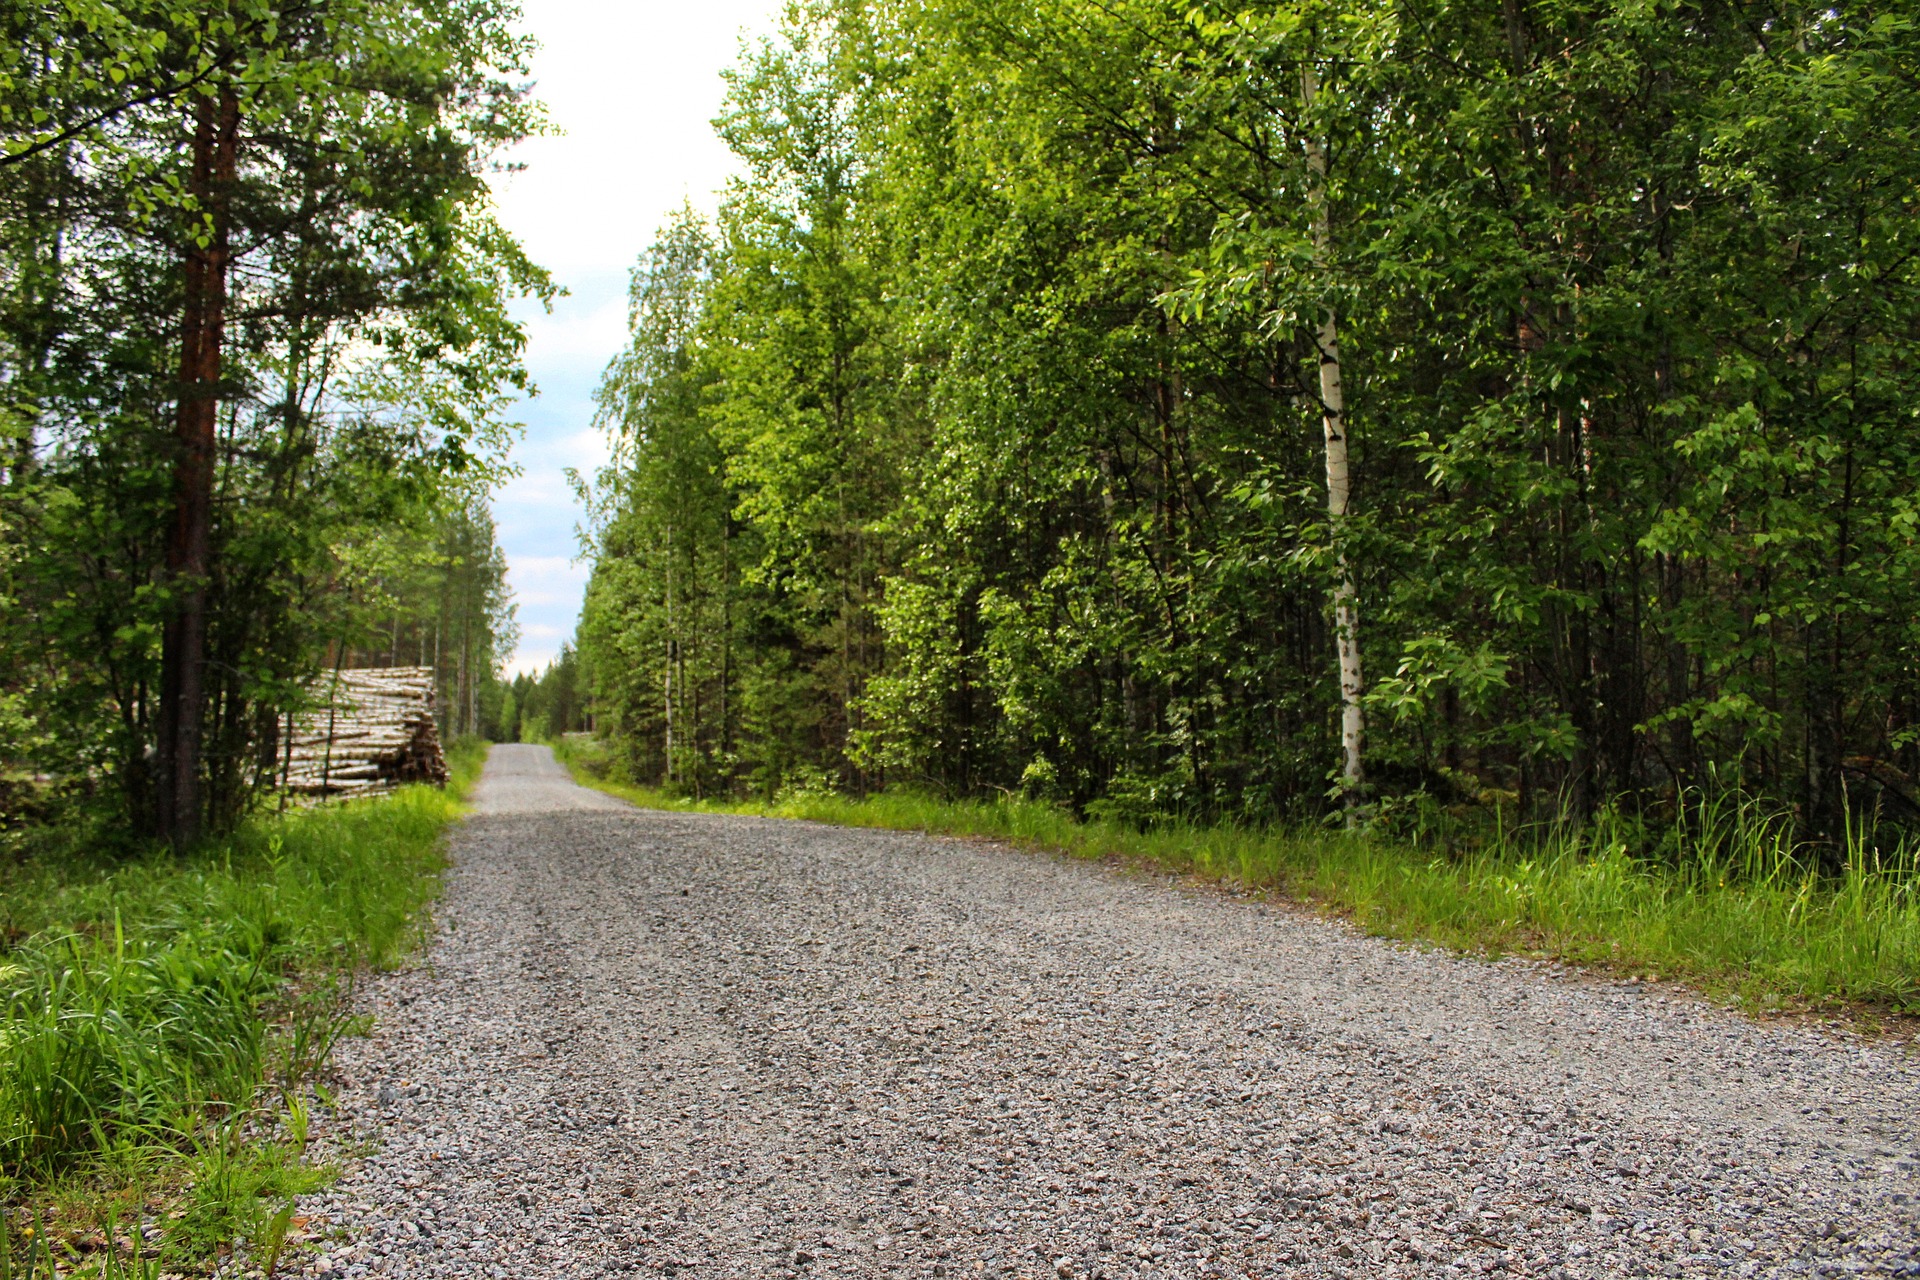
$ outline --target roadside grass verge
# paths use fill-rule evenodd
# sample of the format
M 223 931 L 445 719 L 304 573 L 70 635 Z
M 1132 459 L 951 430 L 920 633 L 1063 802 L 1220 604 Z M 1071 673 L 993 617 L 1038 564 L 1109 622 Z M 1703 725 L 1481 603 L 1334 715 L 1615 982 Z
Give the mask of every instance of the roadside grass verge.
M 243 1241 L 251 1263 L 268 1271 L 295 1228 L 291 1199 L 332 1176 L 305 1160 L 309 1084 L 339 1037 L 352 1030 L 351 997 L 357 974 L 397 962 L 419 942 L 444 861 L 441 838 L 485 756 L 484 744 L 458 742 L 450 754 L 456 781 L 447 791 L 410 787 L 390 797 L 263 816 L 230 837 L 184 856 L 161 851 L 115 861 L 47 839 L 19 855 L 0 888 L 0 1201 L 11 1207 L 0 1225 L 0 1280 L 61 1274 L 139 1276 L 202 1271 Z
M 579 780 L 649 808 L 762 815 L 992 839 L 1088 858 L 1114 858 L 1298 899 L 1349 919 L 1369 933 L 1487 956 L 1522 953 L 1644 978 L 1675 980 L 1757 1012 L 1828 1012 L 1871 1022 L 1920 1014 L 1920 873 L 1912 848 L 1877 850 L 1873 832 L 1851 833 L 1841 871 L 1823 871 L 1793 843 L 1785 821 L 1750 802 L 1702 800 L 1646 854 L 1647 833 L 1617 821 L 1496 835 L 1477 848 L 1447 853 L 1374 834 L 1321 829 L 1252 829 L 1165 822 L 1145 831 L 1111 821 L 1081 821 L 1053 806 L 1017 800 L 958 802 L 892 792 L 859 799 L 815 792 L 785 796 L 773 803 L 693 801 L 607 779 L 594 744 L 569 739 L 556 748 Z

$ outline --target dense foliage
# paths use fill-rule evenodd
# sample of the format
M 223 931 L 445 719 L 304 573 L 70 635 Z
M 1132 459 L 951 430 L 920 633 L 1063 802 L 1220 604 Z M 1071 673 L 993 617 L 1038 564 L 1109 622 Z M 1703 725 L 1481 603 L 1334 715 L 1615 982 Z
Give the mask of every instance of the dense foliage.
M 98 794 L 124 827 L 184 842 L 235 825 L 272 774 L 276 732 L 316 672 L 346 662 L 430 660 L 443 671 L 450 728 L 470 728 L 510 623 L 484 493 L 505 465 L 504 394 L 526 383 L 508 299 L 550 287 L 490 216 L 484 182 L 497 151 L 539 123 L 521 84 L 526 43 L 509 29 L 516 11 L 495 0 L 80 0 L 8 7 L 0 25 L 0 467 L 0 756 L 12 809 L 44 801 L 46 785 Z
M 1342 796 L 1388 813 L 1444 804 L 1587 816 L 1612 803 L 1669 808 L 1692 786 L 1737 786 L 1794 806 L 1806 831 L 1837 835 L 1851 805 L 1912 818 L 1920 749 L 1916 264 L 1920 35 L 1902 7 L 1663 0 L 1301 0 L 1247 7 L 1153 0 L 848 0 L 802 12 L 736 71 L 721 130 L 745 164 L 714 225 L 679 219 L 634 273 L 632 344 L 607 373 L 601 402 L 616 454 L 595 488 L 599 555 L 579 643 L 596 710 L 637 776 L 700 792 L 913 781 L 960 793 L 1012 789 L 1129 819 L 1172 813 L 1257 820 L 1322 811 Z M 1362 769 L 1341 768 L 1342 699 L 1366 722 Z M 1337 651 L 1344 636 L 1364 681 L 1343 694 Z M 1328 503 L 1334 444 L 1353 497 Z M 1335 625 L 1345 583 L 1358 618 Z

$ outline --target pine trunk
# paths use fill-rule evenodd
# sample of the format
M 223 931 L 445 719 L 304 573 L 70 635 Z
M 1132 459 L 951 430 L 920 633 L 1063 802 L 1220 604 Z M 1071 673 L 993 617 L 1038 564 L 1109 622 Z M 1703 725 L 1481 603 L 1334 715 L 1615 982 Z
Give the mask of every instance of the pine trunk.
M 239 115 L 237 94 L 227 88 L 198 100 L 192 144 L 191 194 L 203 219 L 189 234 L 184 253 L 184 303 L 173 487 L 176 506 L 165 559 L 172 605 L 164 627 L 158 733 L 157 815 L 161 834 L 178 847 L 200 836 L 204 806 L 201 783 L 213 487 L 229 258 L 229 198 L 236 167 Z

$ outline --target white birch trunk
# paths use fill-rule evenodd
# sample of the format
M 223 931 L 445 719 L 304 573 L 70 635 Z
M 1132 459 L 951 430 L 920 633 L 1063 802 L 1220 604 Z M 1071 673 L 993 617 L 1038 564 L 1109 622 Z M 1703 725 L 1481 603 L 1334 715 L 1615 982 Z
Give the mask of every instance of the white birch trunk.
M 1337 577 L 1332 596 L 1342 699 L 1343 780 L 1351 803 L 1364 781 L 1364 713 L 1361 700 L 1364 690 L 1360 645 L 1357 593 L 1344 539 L 1350 496 L 1348 442 L 1337 318 L 1331 306 L 1323 311 L 1316 333 L 1323 420 L 1330 534 L 1336 551 Z M 1310 198 L 1315 264 L 1323 272 L 1330 269 L 1332 259 L 1332 227 L 1326 186 L 1328 170 L 1325 146 L 1310 135 L 1306 150 L 1311 177 Z M 1318 90 L 1316 70 L 1309 64 L 1302 72 L 1304 101 L 1310 118 Z

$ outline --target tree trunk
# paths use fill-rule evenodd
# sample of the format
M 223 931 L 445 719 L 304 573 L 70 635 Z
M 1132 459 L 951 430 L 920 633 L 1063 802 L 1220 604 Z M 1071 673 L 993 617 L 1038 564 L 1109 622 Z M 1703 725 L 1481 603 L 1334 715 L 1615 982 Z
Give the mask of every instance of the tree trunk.
M 1344 538 L 1350 495 L 1347 424 L 1342 384 L 1338 321 L 1331 304 L 1324 309 L 1315 335 L 1322 401 L 1330 536 L 1336 553 L 1337 577 L 1333 592 L 1335 633 L 1342 699 L 1343 786 L 1347 805 L 1353 805 L 1364 782 L 1364 713 L 1361 700 L 1364 688 L 1360 649 L 1357 592 Z M 1328 171 L 1325 147 L 1317 138 L 1309 137 L 1307 154 L 1312 181 L 1310 196 L 1315 263 L 1322 273 L 1330 269 L 1332 254 L 1331 216 L 1326 188 Z M 1303 72 L 1303 96 L 1310 122 L 1317 95 L 1317 73 L 1310 63 Z
M 19 435 L 12 443 L 12 455 L 7 461 L 9 483 L 26 481 L 37 469 L 37 428 L 45 412 L 52 349 L 60 327 L 68 159 L 65 149 L 28 168 L 28 206 L 23 247 L 17 269 L 19 293 L 19 331 L 13 336 L 20 349 L 21 365 L 12 388 Z
M 229 263 L 229 206 L 237 155 L 239 110 L 237 94 L 222 88 L 216 95 L 199 97 L 192 143 L 191 193 L 204 220 L 190 235 L 184 251 L 184 299 L 174 481 L 175 515 L 167 546 L 166 575 L 172 598 L 164 629 L 158 733 L 158 815 L 161 834 L 178 847 L 199 836 L 204 818 L 201 776 L 216 429 Z
M 667 633 L 666 655 L 664 673 L 664 778 L 669 785 L 674 781 L 675 725 L 675 694 L 674 669 L 678 654 L 675 613 L 673 565 L 673 529 L 670 524 L 667 529 L 665 594 Z
M 473 730 L 470 713 L 471 703 L 471 644 L 472 603 L 469 597 L 460 600 L 461 610 L 461 631 L 460 646 L 457 658 L 457 671 L 455 695 L 456 705 L 456 719 L 462 735 L 471 734 Z M 470 595 L 470 582 L 467 590 L 461 593 L 464 598 Z
M 722 610 L 720 676 L 720 745 L 723 758 L 730 760 L 733 746 L 731 732 L 730 684 L 732 677 L 732 602 L 731 515 L 723 510 L 721 518 L 722 548 L 721 580 Z

